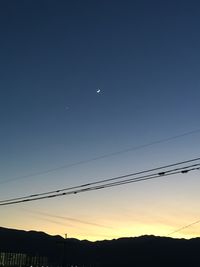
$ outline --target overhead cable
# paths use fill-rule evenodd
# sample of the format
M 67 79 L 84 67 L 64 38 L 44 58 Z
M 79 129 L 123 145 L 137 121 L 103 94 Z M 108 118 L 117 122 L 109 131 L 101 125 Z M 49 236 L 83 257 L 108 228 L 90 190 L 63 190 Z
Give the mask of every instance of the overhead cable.
M 154 168 L 136 172 L 131 173 L 115 177 L 103 179 L 101 179 L 97 181 L 79 185 L 60 189 L 56 189 L 56 190 L 39 193 L 23 196 L 15 198 L 6 199 L 4 200 L 0 200 L 0 204 L 1 203 L 9 201 L 14 201 L 29 198 L 34 198 L 39 196 L 43 196 L 56 193 L 83 188 L 90 186 L 95 186 L 93 185 L 101 184 L 107 182 L 123 179 L 133 176 L 135 176 L 147 173 L 151 173 L 151 172 L 169 168 L 194 162 L 200 161 L 200 157 L 198 157 L 192 159 L 175 163 L 162 166 Z M 197 164 L 190 165 L 190 167 L 198 166 L 199 164 L 200 163 L 195 163 Z M 162 172 L 159 172 L 159 174 L 162 174 Z M 181 169 L 185 167 L 184 165 Z
M 194 222 L 186 225 L 171 232 L 166 236 L 170 236 L 173 235 L 173 234 L 181 231 L 194 225 L 200 223 L 200 220 L 198 220 Z
M 36 172 L 29 174 L 7 179 L 0 181 L 0 184 L 3 184 L 11 182 L 22 179 L 34 177 L 43 175 L 58 171 L 62 169 L 66 169 L 72 167 L 89 163 L 95 161 L 115 156 L 129 152 L 138 150 L 155 145 L 171 141 L 177 139 L 200 132 L 200 129 L 196 129 L 196 130 L 185 132 L 181 134 L 172 136 L 167 138 L 160 139 L 152 142 L 140 145 L 117 151 L 105 154 L 95 157 L 85 160 L 81 160 L 76 162 L 70 163 L 65 164 L 54 168 L 48 169 L 42 171 Z
M 10 205 L 15 204 L 33 201 L 38 200 L 53 198 L 63 196 L 81 193 L 91 191 L 103 189 L 107 188 L 126 184 L 139 182 L 168 176 L 178 174 L 182 174 L 190 172 L 195 170 L 199 170 L 200 168 L 200 162 L 199 164 L 195 164 L 187 166 L 185 166 L 177 168 L 173 168 L 169 170 L 154 173 L 140 176 L 132 178 L 128 178 L 131 175 L 124 175 L 123 177 L 127 176 L 127 179 L 116 181 L 104 182 L 101 184 L 97 185 L 89 185 L 82 188 L 79 186 L 75 187 L 77 188 L 72 190 L 68 189 L 66 191 L 62 192 L 52 193 L 48 195 L 45 195 L 35 194 L 35 197 L 22 197 L 17 199 L 13 199 L 3 200 L 0 202 L 0 206 Z

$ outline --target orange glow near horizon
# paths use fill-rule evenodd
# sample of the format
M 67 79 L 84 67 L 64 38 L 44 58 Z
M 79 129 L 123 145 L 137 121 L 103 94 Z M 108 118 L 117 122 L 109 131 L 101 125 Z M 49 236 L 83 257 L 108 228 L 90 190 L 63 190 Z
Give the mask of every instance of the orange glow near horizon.
M 80 240 L 86 239 L 92 241 L 103 240 L 107 239 L 108 240 L 115 239 L 123 237 L 136 237 L 145 235 L 166 236 L 174 238 L 183 238 L 188 239 L 198 237 L 199 233 L 199 225 L 197 224 L 170 235 L 168 234 L 184 226 L 180 219 L 176 223 L 170 224 L 166 224 L 162 222 L 155 223 L 149 222 L 148 224 L 143 222 L 132 223 L 123 221 L 119 222 L 115 221 L 109 222 L 109 226 L 102 227 L 96 226 L 84 225 L 84 226 L 79 223 L 69 224 L 62 221 L 64 220 L 46 219 L 42 218 L 36 220 L 30 221 L 26 226 L 21 224 L 19 228 L 17 221 L 4 226 L 5 227 L 28 231 L 30 230 L 41 231 L 51 235 L 59 235 L 64 237 L 67 232 L 68 238 L 76 238 Z M 188 224 L 190 223 L 188 220 Z
M 134 186 L 119 188 L 112 190 L 106 190 L 97 194 L 93 192 L 89 194 L 84 194 L 71 197 L 31 203 L 28 205 L 18 205 L 6 207 L 2 207 L 1 214 L 1 226 L 16 229 L 41 231 L 51 235 L 59 235 L 64 236 L 66 232 L 69 238 L 85 239 L 93 241 L 97 240 L 112 239 L 123 237 L 134 237 L 144 235 L 167 236 L 171 233 L 179 229 L 181 230 L 169 236 L 173 238 L 192 238 L 198 236 L 200 224 L 196 224 L 184 229 L 180 228 L 191 224 L 198 220 L 198 201 L 199 197 L 198 184 L 198 173 L 193 176 L 187 176 L 182 186 L 172 190 L 180 178 L 168 180 L 161 180 L 150 183 L 141 183 Z M 193 178 L 193 184 L 190 183 Z M 112 199 L 110 194 L 112 191 Z

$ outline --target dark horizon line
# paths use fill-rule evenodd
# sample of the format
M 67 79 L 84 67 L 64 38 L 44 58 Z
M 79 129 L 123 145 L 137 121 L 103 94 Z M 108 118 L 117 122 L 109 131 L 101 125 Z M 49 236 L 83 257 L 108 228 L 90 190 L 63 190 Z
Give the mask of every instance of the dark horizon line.
M 37 230 L 24 230 L 11 228 L 5 227 L 0 226 L 0 230 L 2 229 L 6 230 L 30 233 L 39 233 L 44 234 L 48 236 L 55 237 L 59 237 L 66 240 L 76 240 L 81 242 L 84 241 L 90 242 L 92 243 L 106 241 L 110 241 L 124 239 L 129 239 L 149 237 L 158 238 L 164 238 L 176 240 L 187 240 L 200 239 L 200 236 L 193 237 L 189 238 L 181 237 L 171 237 L 168 235 L 162 235 L 148 234 L 144 234 L 136 236 L 123 236 L 110 239 L 106 239 L 106 238 L 99 240 L 99 239 L 94 241 L 87 239 L 79 239 L 74 237 L 66 238 L 60 235 L 61 234 L 55 235 L 53 235 L 43 231 Z

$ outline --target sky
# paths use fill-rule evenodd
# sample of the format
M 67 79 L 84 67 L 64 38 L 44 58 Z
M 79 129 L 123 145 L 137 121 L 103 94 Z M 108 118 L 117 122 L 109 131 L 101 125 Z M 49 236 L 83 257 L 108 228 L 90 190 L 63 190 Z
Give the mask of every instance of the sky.
M 200 2 L 192 0 L 151 0 L 123 1 L 119 0 L 93 1 L 31 0 L 27 1 L 3 0 L 0 5 L 0 200 L 72 186 L 165 165 L 193 158 L 200 156 L 199 152 L 200 76 L 200 31 Z M 199 208 L 200 198 L 198 189 L 200 185 L 198 171 L 168 178 L 117 187 L 59 198 L 1 207 L 0 226 L 18 229 L 43 231 L 53 235 L 65 235 L 81 239 L 98 240 L 149 234 L 165 236 L 175 230 L 200 219 Z M 200 224 L 196 224 L 173 235 L 173 237 L 189 238 L 199 236 Z M 196 132 L 168 141 L 113 155 L 110 154 L 191 132 Z M 94 159 L 103 155 L 111 155 L 104 158 Z M 77 164 L 81 161 L 88 161 L 82 164 Z

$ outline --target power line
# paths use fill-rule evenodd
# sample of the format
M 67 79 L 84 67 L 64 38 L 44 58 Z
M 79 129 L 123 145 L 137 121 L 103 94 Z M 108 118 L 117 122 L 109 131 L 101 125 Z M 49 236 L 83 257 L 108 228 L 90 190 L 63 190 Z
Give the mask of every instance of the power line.
M 73 190 L 83 188 L 100 184 L 107 182 L 115 181 L 133 176 L 139 175 L 147 173 L 151 173 L 151 172 L 169 168 L 190 163 L 195 162 L 200 160 L 200 157 L 198 157 L 192 159 L 175 163 L 162 166 L 137 172 L 127 174 L 115 177 L 105 179 L 101 179 L 97 181 L 89 183 L 83 184 L 76 186 L 69 187 L 61 189 L 54 190 L 41 193 L 33 194 L 20 197 L 7 199 L 3 200 L 0 200 L 0 203 L 2 203 L 10 201 L 15 201 L 24 199 L 29 198 L 34 198 L 39 196 L 43 196 L 51 194 L 58 193 L 65 191 Z M 190 165 L 190 167 L 196 167 L 200 164 L 198 163 L 196 164 Z M 183 169 L 184 167 L 180 168 Z M 161 174 L 163 173 L 161 172 L 160 172 Z
M 0 204 L 0 206 L 10 205 L 15 204 L 28 202 L 32 201 L 41 200 L 45 199 L 52 198 L 69 195 L 74 194 L 76 194 L 91 191 L 108 188 L 109 187 L 117 186 L 130 183 L 138 182 L 161 177 L 159 174 L 149 177 L 143 177 L 133 180 L 134 179 L 130 180 L 116 183 L 102 185 L 100 186 L 90 187 L 82 189 L 76 190 L 71 191 L 57 194 L 47 196 L 43 196 L 34 198 L 29 198 L 21 200 L 15 201 L 5 202 Z M 164 176 L 175 175 L 173 174 L 183 173 L 180 171 L 178 172 L 173 172 L 169 174 L 165 174 Z M 192 170 L 188 170 L 188 172 L 190 171 Z
M 58 197 L 63 196 L 91 191 L 108 188 L 108 187 L 112 187 L 126 184 L 138 182 L 168 176 L 178 174 L 182 174 L 190 172 L 195 170 L 199 170 L 200 168 L 200 163 L 191 165 L 175 168 L 161 172 L 145 175 L 133 178 L 129 178 L 127 177 L 130 177 L 130 174 L 122 176 L 125 177 L 125 176 L 129 179 L 121 180 L 123 181 L 118 181 L 103 183 L 99 185 L 88 186 L 84 188 L 78 187 L 79 186 L 75 187 L 78 189 L 74 190 L 75 189 L 71 190 L 67 189 L 69 191 L 65 192 L 60 192 L 52 194 L 47 195 L 43 195 L 37 194 L 37 196 L 33 198 L 29 197 L 21 197 L 21 198 L 17 200 L 13 199 L 3 200 L 1 201 L 0 206 L 10 205 L 15 204 L 33 201 L 37 200 L 41 200 L 45 199 Z
M 180 231 L 190 227 L 196 224 L 200 223 L 200 220 L 198 220 L 194 222 L 186 225 L 171 232 L 166 236 L 174 235 L 172 234 L 179 232 L 180 232 Z
M 126 149 L 113 152 L 106 154 L 101 155 L 87 160 L 81 160 L 76 162 L 63 165 L 53 168 L 38 172 L 34 172 L 34 173 L 16 177 L 9 179 L 4 180 L 0 182 L 0 184 L 8 183 L 11 182 L 22 179 L 34 177 L 55 172 L 62 169 L 66 169 L 72 167 L 89 163 L 95 161 L 115 156 L 129 152 L 139 150 L 148 147 L 158 144 L 164 143 L 170 141 L 177 139 L 200 132 L 200 129 L 198 129 L 191 131 L 182 133 L 182 134 L 177 135 L 166 138 L 160 139 L 159 140 L 144 144 L 137 146 L 131 147 Z

